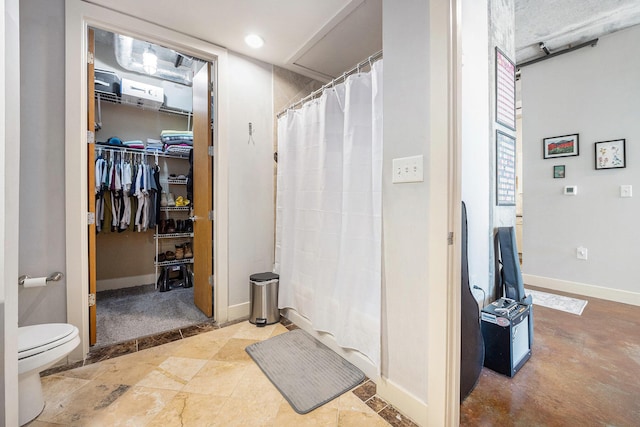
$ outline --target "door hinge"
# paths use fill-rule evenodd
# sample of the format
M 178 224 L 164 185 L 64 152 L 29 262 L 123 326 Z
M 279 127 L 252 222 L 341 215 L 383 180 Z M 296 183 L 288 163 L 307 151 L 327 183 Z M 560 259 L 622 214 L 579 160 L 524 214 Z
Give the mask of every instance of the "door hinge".
M 212 221 L 215 220 L 215 212 L 214 210 L 210 210 L 208 213 L 208 220 Z
M 212 157 L 214 156 L 214 147 L 212 146 L 208 146 L 208 155 Z
M 453 245 L 454 241 L 453 243 L 454 233 L 452 232 L 448 232 L 448 237 L 447 239 L 448 245 Z
M 93 144 L 95 141 L 95 133 L 92 131 L 87 131 L 87 143 L 89 144 Z
M 96 294 L 94 293 L 90 293 L 88 296 L 89 307 L 95 306 L 96 304 Z
M 214 88 L 214 84 L 213 82 L 209 82 L 209 90 L 212 94 L 213 95 Z
M 208 277 L 208 281 L 209 285 L 213 286 L 214 284 L 214 277 L 215 276 L 211 275 Z
M 93 212 L 88 212 L 87 215 L 87 221 L 88 225 L 96 224 L 95 223 L 95 213 Z
M 87 63 L 90 64 L 94 64 L 94 53 L 92 52 L 88 52 L 87 59 Z

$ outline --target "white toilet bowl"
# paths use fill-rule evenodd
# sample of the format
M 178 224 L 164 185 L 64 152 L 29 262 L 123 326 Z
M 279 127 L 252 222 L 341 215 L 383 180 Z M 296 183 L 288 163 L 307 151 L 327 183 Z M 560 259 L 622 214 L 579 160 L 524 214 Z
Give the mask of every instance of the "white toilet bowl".
M 40 372 L 51 367 L 57 362 L 68 355 L 80 342 L 78 327 L 68 324 L 54 323 L 28 326 L 18 328 L 18 360 L 19 382 L 19 424 L 22 426 L 36 417 L 41 413 L 44 407 L 44 401 L 40 378 Z

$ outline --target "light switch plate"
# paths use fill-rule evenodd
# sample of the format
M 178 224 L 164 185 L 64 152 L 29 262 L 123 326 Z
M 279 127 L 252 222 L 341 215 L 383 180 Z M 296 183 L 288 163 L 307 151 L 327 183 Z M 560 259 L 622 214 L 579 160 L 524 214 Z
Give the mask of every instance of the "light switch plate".
M 620 188 L 620 197 L 623 198 L 628 198 L 632 197 L 632 185 L 621 185 Z
M 564 189 L 564 194 L 566 195 L 570 195 L 572 196 L 577 194 L 577 186 L 565 186 Z
M 393 159 L 392 166 L 393 170 L 392 183 L 400 183 L 423 182 L 423 156 L 421 155 L 416 156 Z

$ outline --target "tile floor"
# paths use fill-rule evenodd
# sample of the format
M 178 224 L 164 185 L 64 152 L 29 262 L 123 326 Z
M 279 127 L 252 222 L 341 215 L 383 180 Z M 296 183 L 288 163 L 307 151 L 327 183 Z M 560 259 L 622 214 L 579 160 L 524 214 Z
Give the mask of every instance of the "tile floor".
M 152 341 L 132 342 L 93 354 L 85 365 L 66 370 L 58 369 L 51 370 L 42 379 L 46 405 L 39 417 L 31 423 L 29 427 L 64 426 L 207 426 L 409 426 L 416 426 L 377 396 L 374 382 L 368 381 L 319 408 L 305 415 L 297 414 L 245 352 L 245 346 L 294 329 L 295 325 L 278 323 L 258 329 L 247 321 L 221 328 L 212 325 L 196 327 L 160 338 L 170 342 L 151 347 Z

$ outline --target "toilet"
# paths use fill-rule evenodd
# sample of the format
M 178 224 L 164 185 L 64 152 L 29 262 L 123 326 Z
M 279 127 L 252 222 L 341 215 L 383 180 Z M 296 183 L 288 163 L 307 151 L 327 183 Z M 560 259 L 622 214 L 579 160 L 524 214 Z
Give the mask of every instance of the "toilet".
M 32 420 L 40 414 L 44 408 L 44 401 L 40 377 L 40 372 L 49 368 L 66 356 L 80 343 L 79 330 L 73 325 L 61 323 L 53 323 L 28 326 L 18 328 L 18 362 L 19 384 L 19 422 L 21 426 Z

